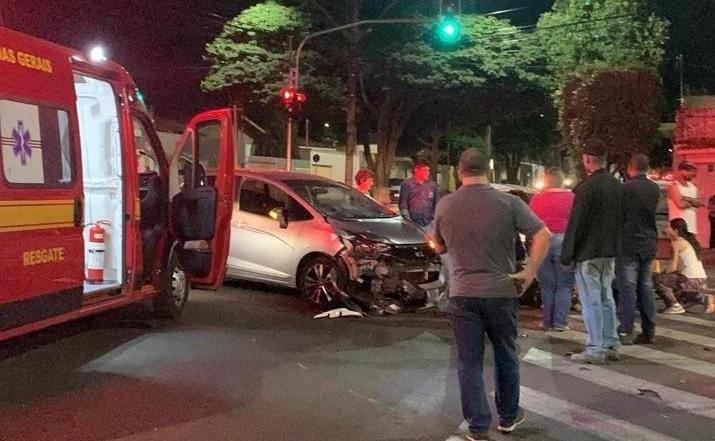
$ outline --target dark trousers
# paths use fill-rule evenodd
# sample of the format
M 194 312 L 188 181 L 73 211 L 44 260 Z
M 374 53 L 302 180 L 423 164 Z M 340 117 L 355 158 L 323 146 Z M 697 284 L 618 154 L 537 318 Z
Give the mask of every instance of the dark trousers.
M 519 406 L 519 363 L 516 346 L 518 298 L 487 298 L 451 297 L 449 305 L 458 354 L 458 371 L 463 415 L 472 432 L 485 432 L 491 423 L 491 414 L 487 399 L 483 378 L 483 362 L 486 335 L 492 343 L 495 361 L 494 373 L 495 377 L 495 401 L 500 420 L 510 422 L 516 418 Z
M 630 256 L 617 259 L 616 268 L 616 280 L 619 293 L 617 306 L 620 325 L 618 329 L 619 333 L 629 334 L 633 332 L 636 307 L 640 312 L 642 333 L 649 337 L 655 337 L 655 316 L 654 291 L 652 277 L 652 258 L 642 258 L 638 256 Z

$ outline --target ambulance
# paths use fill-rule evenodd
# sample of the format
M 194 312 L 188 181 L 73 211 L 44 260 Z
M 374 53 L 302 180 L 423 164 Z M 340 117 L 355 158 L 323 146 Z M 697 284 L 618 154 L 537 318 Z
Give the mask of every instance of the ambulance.
M 125 69 L 112 61 L 94 61 L 84 54 L 0 26 L 0 340 L 136 302 L 151 301 L 159 316 L 177 317 L 182 313 L 191 285 L 214 290 L 222 282 L 226 265 L 233 194 L 235 115 L 230 109 L 214 110 L 195 116 L 189 123 L 179 145 L 163 148 L 135 83 Z M 206 179 L 206 170 L 211 170 L 211 180 Z

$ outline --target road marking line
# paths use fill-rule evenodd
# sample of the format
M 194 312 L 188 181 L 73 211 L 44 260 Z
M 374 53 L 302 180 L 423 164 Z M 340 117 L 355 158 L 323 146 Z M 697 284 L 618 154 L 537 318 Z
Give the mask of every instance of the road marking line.
M 683 323 L 706 327 L 715 328 L 715 321 L 711 320 L 703 319 L 686 315 L 681 315 L 671 314 L 663 319 L 678 321 Z
M 635 424 L 606 415 L 591 409 L 580 406 L 522 386 L 520 401 L 522 407 L 534 413 L 561 423 L 565 425 L 609 441 L 677 441 L 677 439 Z
M 694 359 L 676 354 L 660 351 L 643 346 L 633 345 L 635 346 L 622 346 L 619 353 L 629 356 L 646 360 L 658 364 L 660 364 L 687 371 L 711 378 L 715 378 L 715 365 L 706 361 Z M 550 333 L 548 337 L 584 344 L 586 339 L 586 334 L 575 331 L 564 331 L 566 332 Z
M 656 337 L 661 336 L 667 338 L 681 341 L 712 349 L 715 349 L 715 338 L 705 336 L 682 331 L 656 325 Z M 583 317 L 573 314 L 568 316 L 583 323 Z M 534 314 L 527 313 L 530 317 Z
M 581 365 L 552 353 L 535 348 L 530 348 L 523 360 L 531 364 L 544 368 L 564 373 L 577 378 L 629 395 L 651 398 L 653 401 L 669 407 L 712 419 L 715 419 L 715 400 L 695 394 L 683 391 L 623 374 L 599 366 L 589 366 L 585 371 Z M 646 389 L 657 393 L 661 399 L 647 395 L 639 395 L 639 389 Z
M 656 337 L 660 336 L 672 339 L 686 342 L 710 348 L 715 350 L 715 338 L 700 335 L 660 326 L 656 325 Z M 582 316 L 574 315 L 569 316 L 581 322 L 584 322 Z

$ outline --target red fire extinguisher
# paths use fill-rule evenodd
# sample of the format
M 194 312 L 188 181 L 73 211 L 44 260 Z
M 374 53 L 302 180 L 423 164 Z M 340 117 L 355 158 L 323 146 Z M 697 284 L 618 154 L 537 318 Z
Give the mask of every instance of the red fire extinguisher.
M 92 284 L 100 284 L 104 282 L 104 268 L 106 245 L 105 247 L 106 229 L 101 225 L 110 225 L 109 221 L 101 220 L 94 223 L 89 230 L 89 238 L 87 244 L 88 257 L 87 260 L 87 269 L 86 280 Z

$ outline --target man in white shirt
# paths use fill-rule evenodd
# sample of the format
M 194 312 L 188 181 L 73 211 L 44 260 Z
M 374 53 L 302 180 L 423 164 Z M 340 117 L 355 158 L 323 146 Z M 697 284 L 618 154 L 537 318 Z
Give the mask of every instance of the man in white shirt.
M 675 177 L 675 181 L 668 187 L 668 204 L 669 220 L 680 218 L 684 219 L 687 224 L 689 233 L 697 234 L 697 228 L 696 209 L 703 207 L 704 205 L 703 201 L 698 198 L 698 192 L 697 188 L 692 181 L 696 176 L 697 168 L 694 164 L 685 160 L 678 165 L 678 172 Z

